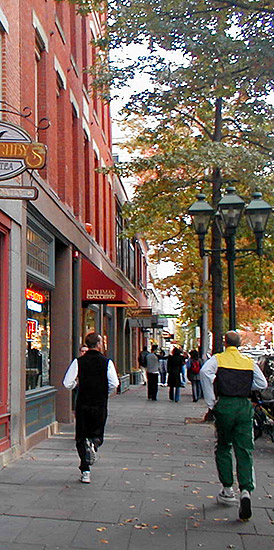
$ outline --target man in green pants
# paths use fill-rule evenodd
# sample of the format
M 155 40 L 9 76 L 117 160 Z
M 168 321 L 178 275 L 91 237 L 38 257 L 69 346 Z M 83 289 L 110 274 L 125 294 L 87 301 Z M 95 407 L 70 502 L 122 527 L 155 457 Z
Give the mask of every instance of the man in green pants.
M 200 378 L 206 403 L 214 415 L 217 434 L 217 443 L 215 452 L 216 464 L 220 481 L 223 486 L 217 498 L 218 502 L 230 505 L 237 503 L 233 488 L 233 474 L 232 447 L 235 454 L 237 469 L 237 477 L 240 490 L 240 501 L 239 518 L 245 522 L 252 516 L 250 494 L 254 489 L 253 463 L 252 452 L 254 448 L 253 425 L 253 408 L 249 398 L 252 390 L 264 390 L 267 386 L 267 382 L 262 372 L 253 360 L 239 353 L 240 337 L 236 331 L 230 331 L 225 334 L 225 352 L 215 355 L 205 362 L 200 372 Z

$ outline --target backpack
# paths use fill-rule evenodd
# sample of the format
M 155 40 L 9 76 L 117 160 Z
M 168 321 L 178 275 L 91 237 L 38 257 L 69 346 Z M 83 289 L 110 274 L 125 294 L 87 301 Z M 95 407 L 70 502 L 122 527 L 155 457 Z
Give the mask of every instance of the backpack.
M 190 372 L 195 375 L 198 374 L 199 374 L 201 366 L 199 360 L 191 360 Z

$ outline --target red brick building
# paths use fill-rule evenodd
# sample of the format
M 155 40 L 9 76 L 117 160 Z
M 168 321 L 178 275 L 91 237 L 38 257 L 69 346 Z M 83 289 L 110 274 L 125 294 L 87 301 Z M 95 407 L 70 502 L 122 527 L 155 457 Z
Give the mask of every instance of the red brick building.
M 107 355 L 115 360 L 123 385 L 128 383 L 127 375 L 136 365 L 136 358 L 143 340 L 140 329 L 131 328 L 126 316 L 127 306 L 146 307 L 146 248 L 143 242 L 118 239 L 123 223 L 120 209 L 127 196 L 120 181 L 97 170 L 112 165 L 111 123 L 109 105 L 96 93 L 91 94 L 91 77 L 85 69 L 94 62 L 95 51 L 89 42 L 100 34 L 103 15 L 94 14 L 88 17 L 77 16 L 74 6 L 65 1 L 56 3 L 52 0 L 0 0 L 0 81 L 1 119 L 21 127 L 33 141 L 47 145 L 47 165 L 41 170 L 29 170 L 3 181 L 8 164 L 12 170 L 18 161 L 0 162 L 0 185 L 33 186 L 39 191 L 37 200 L 18 200 L 0 199 L 0 240 L 1 252 L 0 288 L 1 294 L 1 355 L 0 462 L 4 462 L 53 430 L 56 421 L 69 422 L 73 419 L 71 394 L 61 387 L 64 371 L 78 350 L 87 330 L 98 330 L 103 334 Z M 21 116 L 29 112 L 28 119 Z

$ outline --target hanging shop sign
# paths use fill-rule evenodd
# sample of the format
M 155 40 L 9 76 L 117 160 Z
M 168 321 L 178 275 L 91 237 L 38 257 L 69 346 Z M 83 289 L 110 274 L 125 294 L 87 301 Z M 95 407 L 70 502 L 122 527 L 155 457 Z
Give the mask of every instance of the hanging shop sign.
M 0 184 L 0 199 L 16 199 L 33 200 L 37 199 L 38 195 L 38 190 L 36 187 L 20 186 L 19 185 L 15 186 L 1 186 Z
M 126 317 L 129 318 L 144 318 L 148 317 L 151 318 L 152 314 L 152 308 L 131 308 L 131 307 L 126 309 Z
M 35 170 L 41 169 L 45 166 L 46 160 L 46 146 L 41 143 L 32 141 L 31 136 L 22 128 L 8 122 L 0 121 L 0 181 L 8 180 L 17 176 L 28 169 Z M 18 198 L 33 199 L 38 197 L 28 196 L 24 187 L 25 196 L 11 196 L 14 192 L 14 188 L 13 188 L 10 196 L 1 196 L 1 198 Z

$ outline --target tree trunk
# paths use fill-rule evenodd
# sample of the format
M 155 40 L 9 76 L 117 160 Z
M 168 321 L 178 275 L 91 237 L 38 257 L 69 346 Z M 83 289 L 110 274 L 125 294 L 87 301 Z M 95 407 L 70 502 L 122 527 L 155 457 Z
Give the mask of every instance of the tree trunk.
M 211 271 L 212 279 L 212 321 L 213 343 L 213 353 L 220 353 L 223 349 L 222 341 L 223 333 L 223 287 L 222 276 L 221 255 L 220 251 L 215 251 L 221 249 L 222 241 L 216 222 L 214 222 L 212 226 L 211 243 L 212 251 Z M 217 205 L 221 197 L 221 186 L 222 180 L 219 167 L 214 167 L 212 175 L 212 182 L 213 186 L 212 193 L 212 205 L 215 210 L 217 209 Z M 214 142 L 220 142 L 222 138 L 221 132 L 222 130 L 222 98 L 218 98 L 216 101 L 215 118 L 215 123 Z

